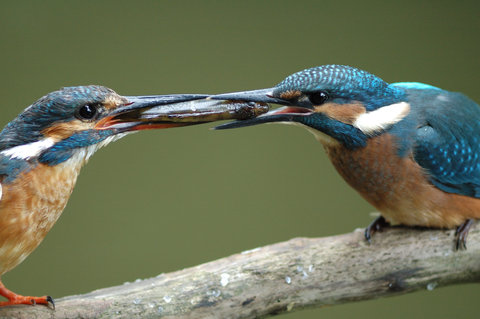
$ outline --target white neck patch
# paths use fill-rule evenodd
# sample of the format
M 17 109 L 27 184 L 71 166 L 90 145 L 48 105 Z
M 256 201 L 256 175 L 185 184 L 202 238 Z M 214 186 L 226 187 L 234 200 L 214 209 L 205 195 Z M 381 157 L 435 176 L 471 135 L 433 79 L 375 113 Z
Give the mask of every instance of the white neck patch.
M 360 114 L 354 122 L 353 125 L 359 129 L 367 135 L 371 135 L 380 131 L 384 130 L 390 126 L 400 121 L 409 113 L 410 109 L 410 105 L 406 102 L 397 103 L 381 107 L 373 111 Z
M 80 148 L 76 149 L 73 154 L 73 156 L 65 163 L 74 164 L 78 164 L 81 166 L 83 166 L 97 150 L 129 134 L 136 133 L 134 132 L 124 132 L 126 133 L 121 133 L 114 135 L 108 137 L 99 143 Z
M 56 141 L 52 138 L 45 138 L 39 141 L 26 144 L 13 147 L 2 151 L 1 154 L 11 157 L 9 158 L 28 159 L 37 156 L 43 151 L 49 148 L 54 145 Z
M 325 146 L 335 146 L 340 144 L 340 142 L 326 134 L 318 130 L 298 122 L 275 122 L 271 124 L 277 123 L 291 125 L 293 125 L 305 128 L 308 131 L 313 134 L 316 139 Z M 266 123 L 269 124 L 271 123 Z

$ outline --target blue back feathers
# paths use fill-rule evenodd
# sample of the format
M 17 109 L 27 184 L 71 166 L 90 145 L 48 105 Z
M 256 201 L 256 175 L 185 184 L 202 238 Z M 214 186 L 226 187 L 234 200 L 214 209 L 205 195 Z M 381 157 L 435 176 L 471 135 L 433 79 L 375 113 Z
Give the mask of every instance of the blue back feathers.
M 391 86 L 406 89 L 426 90 L 441 90 L 440 88 L 430 85 L 418 82 L 398 82 L 396 83 L 392 83 Z
M 462 94 L 435 89 L 424 93 L 431 97 L 428 101 L 424 98 L 415 101 L 424 105 L 416 115 L 421 119 L 415 134 L 414 159 L 429 172 L 432 183 L 439 188 L 447 192 L 456 193 L 469 196 L 480 197 L 480 107 L 473 101 Z

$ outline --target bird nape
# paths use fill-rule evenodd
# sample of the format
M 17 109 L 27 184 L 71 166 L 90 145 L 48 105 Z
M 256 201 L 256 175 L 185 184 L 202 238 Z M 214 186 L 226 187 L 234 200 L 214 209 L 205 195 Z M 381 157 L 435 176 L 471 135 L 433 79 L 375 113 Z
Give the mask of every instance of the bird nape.
M 222 94 L 211 96 L 210 99 L 227 99 L 279 104 L 284 106 L 249 120 L 228 123 L 215 128 L 222 129 L 241 127 L 273 122 L 297 124 L 308 129 L 322 144 L 329 158 L 341 176 L 372 205 L 382 214 L 365 229 L 365 238 L 370 242 L 372 235 L 386 225 L 393 224 L 438 228 L 456 228 L 455 249 L 466 248 L 466 239 L 469 229 L 480 216 L 480 107 L 465 95 L 440 89 L 429 85 L 415 82 L 387 83 L 375 75 L 352 67 L 339 65 L 326 65 L 304 70 L 289 76 L 273 88 Z
M 205 99 L 206 95 L 198 94 L 187 94 L 144 96 L 121 96 L 105 86 L 88 86 L 68 87 L 48 94 L 29 106 L 0 132 L 0 276 L 18 265 L 37 247 L 54 224 L 63 210 L 72 191 L 81 168 L 95 151 L 113 141 L 135 131 L 183 126 L 227 119 L 247 119 L 269 111 L 265 103 L 233 101 L 217 101 Z M 34 297 L 17 295 L 6 288 L 0 281 L 0 295 L 9 300 L 0 302 L 0 306 L 23 304 L 42 304 L 54 306 L 53 300 L 50 296 Z

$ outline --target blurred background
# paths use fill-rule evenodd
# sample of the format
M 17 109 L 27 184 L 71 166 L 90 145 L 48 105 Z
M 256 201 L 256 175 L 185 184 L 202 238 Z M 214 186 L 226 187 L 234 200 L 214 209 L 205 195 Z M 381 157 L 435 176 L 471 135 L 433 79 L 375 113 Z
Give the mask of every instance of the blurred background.
M 394 2 L 336 1 L 190 1 L 84 1 L 0 2 L 0 125 L 5 125 L 27 106 L 43 95 L 64 86 L 102 84 L 126 95 L 181 93 L 214 93 L 270 87 L 291 73 L 313 66 L 332 63 L 352 65 L 369 71 L 389 82 L 417 81 L 464 93 L 478 102 L 480 98 L 478 87 L 480 22 L 478 1 L 398 1 Z M 318 143 L 306 130 L 292 126 L 268 125 L 228 131 L 211 131 L 213 124 L 177 129 L 142 132 L 123 139 L 98 152 L 83 170 L 66 210 L 39 248 L 18 267 L 1 277 L 5 284 L 18 293 L 58 297 L 86 292 L 192 266 L 246 250 L 300 236 L 317 237 L 346 233 L 369 224 L 373 208 L 365 202 L 337 175 Z M 473 318 L 478 310 L 480 287 L 474 284 L 442 288 L 396 297 L 286 314 L 283 318 L 415 318 Z

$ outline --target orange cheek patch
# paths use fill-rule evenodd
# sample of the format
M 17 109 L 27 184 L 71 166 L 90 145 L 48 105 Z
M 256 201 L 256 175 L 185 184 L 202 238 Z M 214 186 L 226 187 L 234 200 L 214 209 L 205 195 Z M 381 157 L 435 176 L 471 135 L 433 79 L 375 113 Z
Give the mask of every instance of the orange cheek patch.
M 93 123 L 89 123 L 83 122 L 79 120 L 73 120 L 69 122 L 59 123 L 54 125 L 43 130 L 42 133 L 44 136 L 53 138 L 57 140 L 62 140 L 71 136 L 76 132 L 93 128 Z
M 316 112 L 323 113 L 329 117 L 333 119 L 337 120 L 346 124 L 353 124 L 359 115 L 365 113 L 366 111 L 365 107 L 361 103 L 345 104 L 326 103 L 320 106 L 315 107 Z

